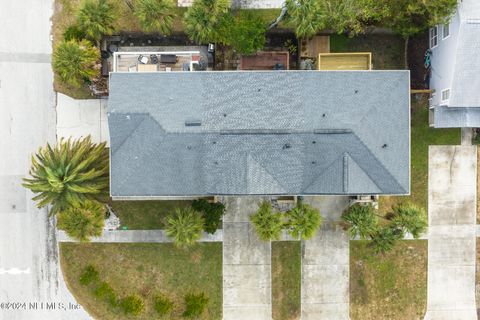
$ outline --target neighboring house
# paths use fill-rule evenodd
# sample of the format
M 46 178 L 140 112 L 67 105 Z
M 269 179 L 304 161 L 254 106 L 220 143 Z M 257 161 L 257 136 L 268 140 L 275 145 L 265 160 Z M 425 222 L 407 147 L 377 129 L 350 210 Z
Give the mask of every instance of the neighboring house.
M 286 71 L 189 72 L 111 73 L 108 120 L 111 140 L 111 196 L 115 199 L 145 199 L 215 195 L 311 195 L 410 194 L 410 116 L 409 71 Z
M 460 127 L 480 127 L 480 0 L 464 0 L 459 2 L 458 10 L 451 19 L 449 24 L 436 26 L 429 31 L 429 44 L 432 52 L 431 59 L 431 69 L 430 88 L 434 90 L 430 100 L 430 107 L 431 113 L 430 124 L 437 128 Z

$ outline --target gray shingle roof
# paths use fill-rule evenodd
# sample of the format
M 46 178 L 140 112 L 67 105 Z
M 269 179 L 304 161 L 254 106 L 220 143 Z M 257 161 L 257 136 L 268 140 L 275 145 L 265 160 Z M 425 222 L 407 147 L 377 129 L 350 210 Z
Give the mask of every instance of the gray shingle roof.
M 480 107 L 480 36 L 480 16 L 475 20 L 462 21 L 460 25 L 453 78 L 450 98 L 448 105 L 450 107 Z
M 409 71 L 364 72 L 273 71 L 269 72 L 224 72 L 114 73 L 110 76 L 109 124 L 111 143 L 111 195 L 118 197 L 141 196 L 176 196 L 225 194 L 409 194 Z
M 435 107 L 434 119 L 435 127 L 438 128 L 453 128 L 466 127 L 473 128 L 480 127 L 480 108 L 470 108 L 468 107 L 460 108 L 441 106 Z

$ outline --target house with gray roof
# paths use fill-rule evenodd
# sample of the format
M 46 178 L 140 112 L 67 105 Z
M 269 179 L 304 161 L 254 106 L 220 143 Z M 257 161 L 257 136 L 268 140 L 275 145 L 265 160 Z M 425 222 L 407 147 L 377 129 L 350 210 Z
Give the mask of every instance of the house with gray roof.
M 189 72 L 111 73 L 108 109 L 111 152 L 111 196 L 115 199 L 146 199 L 216 195 L 331 195 L 410 194 L 410 114 L 409 71 L 226 71 L 222 72 Z
M 430 87 L 433 91 L 430 101 L 430 107 L 431 113 L 430 124 L 436 128 L 471 127 L 480 127 L 480 4 L 479 0 L 464 0 L 459 2 L 456 13 L 447 24 L 434 26 L 429 33 L 429 42 L 431 53 L 431 68 Z

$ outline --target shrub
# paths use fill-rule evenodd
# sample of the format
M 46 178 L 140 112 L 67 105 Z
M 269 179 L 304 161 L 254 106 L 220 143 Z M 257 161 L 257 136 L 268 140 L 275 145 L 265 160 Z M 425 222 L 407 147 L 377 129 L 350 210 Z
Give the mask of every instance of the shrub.
M 179 209 L 177 208 L 174 214 L 167 217 L 167 221 L 166 232 L 167 236 L 173 238 L 175 245 L 179 247 L 187 247 L 192 245 L 196 243 L 201 237 L 203 229 L 204 221 L 200 214 L 196 212 L 191 208 L 185 208 Z
M 94 295 L 98 298 L 104 301 L 105 301 L 113 307 L 117 306 L 117 297 L 114 291 L 110 285 L 106 282 L 101 282 L 98 287 L 94 289 Z
M 314 236 L 321 224 L 322 218 L 318 209 L 314 208 L 309 205 L 299 202 L 296 207 L 286 213 L 287 223 L 286 222 L 287 229 L 290 235 L 295 238 L 301 238 L 302 240 L 306 240 L 310 239 Z
M 99 279 L 99 274 L 95 267 L 92 265 L 88 265 L 81 274 L 79 280 L 80 284 L 84 285 L 84 286 L 88 285 L 92 283 L 96 283 Z
M 50 144 L 40 149 L 32 160 L 32 165 L 30 171 L 31 178 L 24 179 L 23 186 L 38 194 L 32 199 L 38 201 L 37 206 L 41 208 L 47 205 L 52 205 L 50 214 L 55 214 L 68 208 L 79 204 L 87 200 L 98 201 L 106 201 L 108 197 L 109 177 L 109 159 L 108 150 L 105 143 L 95 144 L 91 142 L 90 136 L 77 140 L 62 140 L 52 148 Z
M 258 211 L 254 214 L 250 216 L 250 219 L 253 224 L 260 239 L 266 241 L 275 240 L 279 240 L 283 225 L 282 217 L 280 213 L 273 212 L 271 205 L 269 201 L 263 201 L 260 206 Z
M 127 316 L 129 314 L 134 315 L 138 315 L 143 311 L 144 307 L 144 302 L 142 298 L 137 295 L 130 295 L 120 300 L 120 307 Z
M 184 16 L 185 32 L 191 40 L 200 44 L 219 41 L 219 34 L 217 30 L 220 26 L 222 21 L 228 13 L 230 6 L 230 0 L 195 0 L 190 8 L 188 8 Z
M 158 314 L 158 315 L 163 316 L 169 314 L 172 310 L 174 305 L 172 301 L 166 297 L 161 295 L 154 297 L 154 308 Z
M 148 32 L 159 32 L 165 35 L 170 34 L 174 17 L 174 13 L 175 3 L 171 0 L 138 0 L 135 6 L 134 14 L 138 19 L 143 29 Z
M 91 45 L 91 43 L 86 40 L 77 41 L 73 40 L 60 42 L 54 49 L 52 61 L 52 67 L 54 71 L 63 82 L 74 87 L 79 87 L 86 82 L 92 81 L 94 79 L 99 76 L 99 70 L 97 64 L 100 58 L 99 50 Z
M 352 239 L 358 236 L 363 240 L 368 239 L 377 231 L 378 223 L 378 219 L 373 207 L 370 205 L 362 205 L 357 203 L 351 206 L 344 212 L 342 216 L 342 220 L 346 223 L 348 231 Z
M 203 293 L 199 293 L 201 294 L 187 294 L 184 299 L 185 301 L 186 308 L 183 314 L 184 317 L 190 318 L 199 317 L 204 311 L 209 301 L 208 297 Z
M 98 42 L 103 35 L 108 35 L 112 33 L 114 29 L 114 23 L 117 17 L 114 7 L 108 0 L 83 0 L 80 8 L 77 14 L 77 21 L 78 27 L 86 36 L 90 41 Z
M 62 230 L 64 230 L 67 234 L 69 236 L 80 241 L 89 241 L 89 237 L 101 236 L 104 224 L 105 212 L 106 211 L 105 206 L 95 201 L 89 201 L 87 200 L 60 212 L 57 216 L 57 227 Z
M 225 213 L 225 207 L 222 203 L 216 202 L 218 203 L 210 203 L 204 199 L 201 199 L 192 201 L 192 208 L 196 211 L 202 214 L 204 221 L 204 230 L 211 234 L 215 233 L 219 227 L 222 221 L 222 217 Z

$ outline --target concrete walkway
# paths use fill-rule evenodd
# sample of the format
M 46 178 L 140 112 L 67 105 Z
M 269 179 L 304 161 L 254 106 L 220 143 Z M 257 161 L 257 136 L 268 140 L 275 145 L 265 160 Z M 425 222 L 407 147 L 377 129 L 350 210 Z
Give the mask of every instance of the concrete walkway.
M 140 242 L 161 243 L 168 243 L 173 241 L 168 237 L 167 237 L 164 230 L 109 230 L 103 232 L 102 236 L 93 238 L 92 237 L 91 242 L 108 243 L 136 243 Z M 202 238 L 198 241 L 203 242 L 219 242 L 223 240 L 223 230 L 217 230 L 213 235 L 204 232 Z M 57 236 L 57 241 L 62 242 L 77 242 L 66 235 L 64 231 L 59 230 Z
M 85 99 L 79 100 L 71 98 L 58 92 L 57 97 L 57 120 L 56 131 L 58 139 L 62 137 L 69 138 L 69 137 L 78 138 L 91 135 L 94 142 L 98 142 L 109 141 L 109 135 L 107 119 L 107 99 Z
M 429 146 L 429 210 L 428 279 L 427 311 L 425 319 L 432 320 L 460 320 L 477 319 L 475 296 L 476 227 L 476 177 L 477 155 L 476 146 Z
M 304 242 L 302 256 L 301 312 L 301 320 L 316 320 L 320 319 L 339 320 L 349 319 L 349 235 L 337 224 L 343 211 L 348 205 L 348 197 L 305 197 L 304 201 L 319 209 L 324 219 L 321 229 L 313 239 Z
M 226 213 L 223 224 L 224 237 L 223 246 L 223 320 L 271 320 L 272 316 L 271 293 L 271 243 L 259 240 L 252 225 L 249 221 L 249 215 L 258 210 L 258 205 L 262 199 L 257 197 L 225 197 L 222 201 L 226 206 Z

